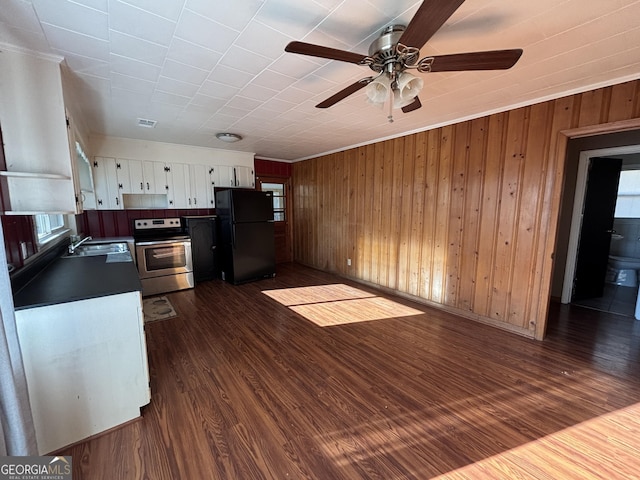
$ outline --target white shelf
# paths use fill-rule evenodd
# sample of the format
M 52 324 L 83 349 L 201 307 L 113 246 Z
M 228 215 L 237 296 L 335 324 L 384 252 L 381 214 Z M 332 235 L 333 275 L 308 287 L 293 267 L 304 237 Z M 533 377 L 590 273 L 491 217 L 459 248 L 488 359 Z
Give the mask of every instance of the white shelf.
M 17 215 L 30 216 L 40 214 L 61 214 L 65 215 L 74 214 L 76 213 L 72 211 L 54 211 L 56 212 L 48 211 L 47 212 L 41 211 L 14 211 L 8 210 L 3 212 L 3 214 L 8 216 L 13 215 Z
M 0 171 L 0 176 L 18 178 L 28 178 L 43 179 L 66 180 L 70 180 L 71 177 L 63 175 L 58 174 L 44 173 L 22 172 L 16 171 Z

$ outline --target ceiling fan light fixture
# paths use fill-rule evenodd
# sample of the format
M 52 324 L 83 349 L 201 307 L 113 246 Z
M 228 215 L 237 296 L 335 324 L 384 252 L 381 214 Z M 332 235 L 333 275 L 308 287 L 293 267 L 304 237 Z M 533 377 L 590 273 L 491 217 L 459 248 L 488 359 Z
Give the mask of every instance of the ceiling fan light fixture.
M 389 74 L 384 74 L 372 81 L 366 86 L 365 90 L 367 97 L 368 103 L 372 104 L 377 107 L 382 108 L 385 102 L 391 101 L 394 109 L 401 108 L 412 103 L 418 95 L 423 87 L 424 83 L 423 79 L 415 76 L 407 72 L 400 72 L 397 77 L 396 81 L 393 83 Z M 396 84 L 395 89 L 391 87 L 392 83 Z M 389 95 L 393 92 L 393 98 Z
M 234 143 L 238 141 L 242 140 L 242 136 L 238 135 L 239 134 L 225 132 L 221 132 L 216 134 L 216 138 L 227 143 Z
M 373 80 L 364 88 L 369 102 L 377 106 L 382 106 L 389 96 L 389 91 L 391 87 L 390 82 L 391 84 L 390 78 L 386 75 L 382 75 Z

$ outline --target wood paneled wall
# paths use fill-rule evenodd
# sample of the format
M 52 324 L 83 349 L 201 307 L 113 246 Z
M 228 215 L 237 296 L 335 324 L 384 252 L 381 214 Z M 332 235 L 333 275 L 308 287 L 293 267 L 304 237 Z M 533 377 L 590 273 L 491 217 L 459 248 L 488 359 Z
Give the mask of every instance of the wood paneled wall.
M 543 338 L 545 325 L 564 164 L 563 130 L 640 117 L 640 82 L 634 81 L 361 147 L 293 164 L 294 204 L 294 254 L 296 261 L 414 297 L 427 303 L 529 336 Z

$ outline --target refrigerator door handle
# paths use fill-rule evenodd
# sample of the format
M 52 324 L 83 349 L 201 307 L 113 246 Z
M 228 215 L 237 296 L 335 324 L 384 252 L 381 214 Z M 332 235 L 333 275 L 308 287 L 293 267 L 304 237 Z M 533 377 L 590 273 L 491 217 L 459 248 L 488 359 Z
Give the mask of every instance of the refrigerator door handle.
M 232 248 L 234 248 L 235 250 L 236 244 L 236 237 L 235 228 L 235 224 L 232 224 L 231 233 L 231 240 Z

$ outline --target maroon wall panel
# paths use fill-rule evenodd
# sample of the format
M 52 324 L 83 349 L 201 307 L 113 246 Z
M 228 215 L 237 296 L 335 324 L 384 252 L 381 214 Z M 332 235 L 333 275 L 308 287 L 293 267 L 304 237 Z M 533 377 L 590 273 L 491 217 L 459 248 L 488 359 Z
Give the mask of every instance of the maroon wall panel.
M 282 162 L 267 160 L 259 159 L 255 159 L 254 165 L 256 176 L 265 176 L 286 177 L 290 177 L 292 173 L 292 167 L 291 163 Z
M 140 218 L 160 218 L 215 214 L 215 209 L 173 209 L 169 210 L 163 209 L 154 210 L 148 209 L 142 210 L 98 210 L 86 211 L 82 214 L 78 216 L 78 225 L 84 235 L 89 235 L 95 238 L 131 236 L 133 221 Z
M 36 247 L 34 237 L 34 232 L 32 220 L 31 216 L 17 215 L 2 215 L 1 217 L 4 234 L 4 238 L 7 262 L 13 264 L 16 268 L 20 268 L 24 262 L 19 245 L 23 242 L 27 244 L 27 257 L 33 255 L 36 251 Z

